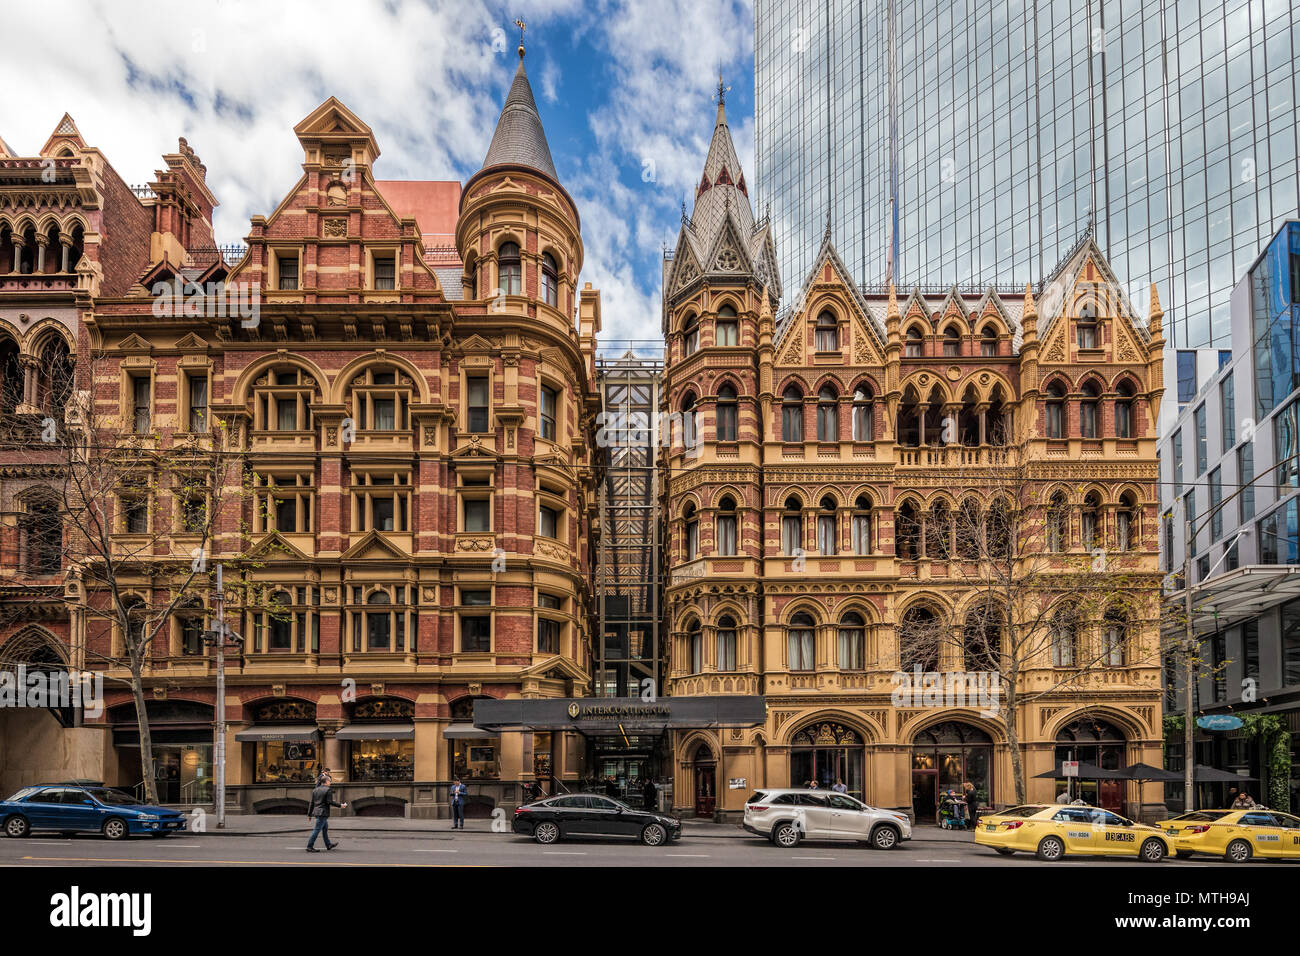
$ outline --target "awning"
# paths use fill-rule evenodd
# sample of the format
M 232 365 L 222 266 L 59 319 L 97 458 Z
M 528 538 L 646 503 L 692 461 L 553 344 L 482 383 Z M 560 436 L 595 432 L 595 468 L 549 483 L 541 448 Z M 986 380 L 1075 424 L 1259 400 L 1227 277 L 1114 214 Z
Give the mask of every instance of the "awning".
M 414 729 L 412 724 L 377 724 L 350 724 L 337 731 L 335 735 L 337 739 L 346 740 L 374 739 L 383 740 L 401 740 L 414 739 Z
M 243 742 L 274 741 L 307 742 L 314 740 L 319 732 L 315 724 L 299 725 L 283 725 L 267 724 L 265 725 L 256 725 L 236 733 L 235 740 Z
M 484 738 L 499 736 L 496 731 L 478 727 L 471 723 L 462 722 L 449 724 L 443 731 L 444 738 Z
M 1244 620 L 1253 619 L 1269 608 L 1300 595 L 1300 565 L 1248 565 L 1210 578 L 1192 587 L 1194 632 L 1199 636 L 1210 634 Z M 1176 638 L 1183 634 L 1182 610 L 1185 600 L 1184 590 L 1167 594 L 1164 601 L 1178 612 L 1172 623 L 1167 623 L 1163 629 L 1165 638 Z
M 702 696 L 666 697 L 648 701 L 637 698 L 541 698 L 498 700 L 477 700 L 474 704 L 474 725 L 498 730 L 574 730 L 590 735 L 658 734 L 670 729 L 684 729 L 760 726 L 766 721 L 766 702 L 762 696 L 714 695 Z
M 163 745 L 213 745 L 214 739 L 212 727 L 182 729 L 158 727 L 151 727 L 151 740 L 154 746 Z M 113 728 L 113 745 L 117 747 L 140 747 L 139 729 L 124 728 L 120 729 Z

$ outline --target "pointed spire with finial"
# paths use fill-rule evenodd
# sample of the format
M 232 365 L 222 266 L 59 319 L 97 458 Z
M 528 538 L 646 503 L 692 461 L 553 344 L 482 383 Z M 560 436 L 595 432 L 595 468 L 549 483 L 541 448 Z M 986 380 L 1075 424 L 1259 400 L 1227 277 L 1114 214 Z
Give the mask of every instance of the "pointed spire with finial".
M 523 20 L 515 20 L 520 30 L 519 63 L 482 168 L 500 165 L 522 166 L 539 171 L 559 183 L 535 100 L 525 71 L 523 34 L 525 26 Z
M 1153 337 L 1161 334 L 1162 328 L 1163 311 L 1158 296 L 1156 283 L 1152 283 L 1150 289 L 1150 301 L 1148 321 L 1148 327 Z
M 1023 342 L 1029 342 L 1036 341 L 1036 325 L 1037 313 L 1033 295 L 1032 284 L 1027 282 L 1022 316 Z

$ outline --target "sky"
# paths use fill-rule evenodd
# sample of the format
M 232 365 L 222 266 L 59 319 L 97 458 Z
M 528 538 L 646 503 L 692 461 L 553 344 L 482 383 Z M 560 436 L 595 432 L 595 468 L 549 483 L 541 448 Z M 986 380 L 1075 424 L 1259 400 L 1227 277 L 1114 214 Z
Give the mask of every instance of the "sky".
M 579 206 L 585 251 L 582 276 L 602 292 L 603 348 L 624 351 L 628 340 L 660 340 L 661 250 L 675 247 L 683 200 L 690 204 L 712 134 L 719 72 L 726 79 L 728 120 L 743 167 L 753 181 L 753 0 L 515 0 L 508 6 L 481 0 L 207 0 L 203 4 L 147 3 L 134 0 L 72 0 L 60 5 L 59 30 L 50 30 L 48 5 L 4 0 L 2 16 L 11 43 L 0 63 L 0 89 L 22 93 L 0 98 L 0 135 L 18 155 L 35 155 L 66 111 L 71 114 L 87 144 L 99 148 L 127 183 L 147 184 L 183 135 L 207 168 L 207 184 L 220 202 L 213 221 L 219 244 L 243 242 L 251 215 L 269 214 L 301 175 L 302 151 L 291 128 L 332 94 L 370 126 L 382 152 L 374 168 L 376 179 L 466 180 L 481 164 L 516 67 L 517 17 L 525 21 L 526 64 L 559 178 Z

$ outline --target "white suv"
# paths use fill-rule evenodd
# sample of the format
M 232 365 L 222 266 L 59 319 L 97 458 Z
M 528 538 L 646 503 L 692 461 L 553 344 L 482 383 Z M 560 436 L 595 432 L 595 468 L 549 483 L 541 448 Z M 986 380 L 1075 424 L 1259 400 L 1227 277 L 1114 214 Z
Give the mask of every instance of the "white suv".
M 744 830 L 762 836 L 785 848 L 794 848 L 802 839 L 868 842 L 874 849 L 894 849 L 901 840 L 911 840 L 911 822 L 904 813 L 873 808 L 854 798 L 836 792 L 804 789 L 764 789 L 753 793 L 747 802 L 744 811 Z

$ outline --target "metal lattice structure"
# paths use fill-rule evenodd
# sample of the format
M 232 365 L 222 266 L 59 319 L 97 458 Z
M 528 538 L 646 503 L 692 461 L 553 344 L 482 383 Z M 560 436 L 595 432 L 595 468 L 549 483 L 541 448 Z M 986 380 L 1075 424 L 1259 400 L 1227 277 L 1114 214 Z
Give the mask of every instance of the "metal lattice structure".
M 652 680 L 653 693 L 660 694 L 666 669 L 666 647 L 661 639 L 659 586 L 661 563 L 657 454 L 659 401 L 663 370 L 662 360 L 641 358 L 630 351 L 616 359 L 602 359 L 597 367 L 602 403 L 604 475 L 598 497 L 600 536 L 596 574 L 599 626 L 593 642 L 595 696 L 639 696 L 645 688 L 643 681 Z

